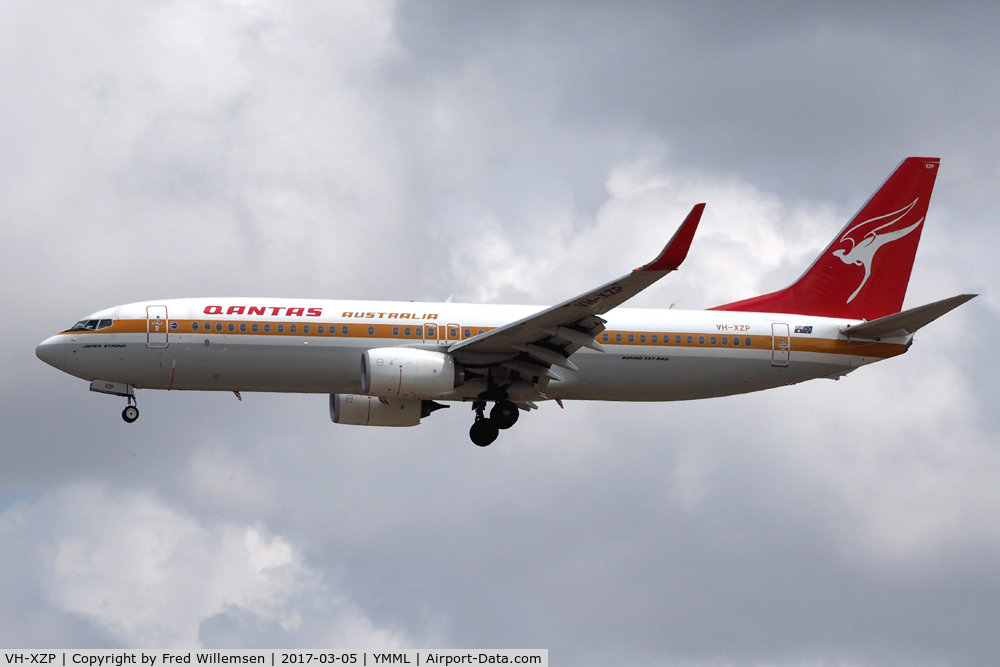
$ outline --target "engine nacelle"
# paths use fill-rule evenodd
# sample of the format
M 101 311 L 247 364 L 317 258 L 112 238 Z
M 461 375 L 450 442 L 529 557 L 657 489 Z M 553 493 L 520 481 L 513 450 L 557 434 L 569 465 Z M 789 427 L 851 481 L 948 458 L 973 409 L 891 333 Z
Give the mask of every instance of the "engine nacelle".
M 378 426 L 414 426 L 419 424 L 423 413 L 423 401 L 418 399 L 381 398 L 374 396 L 368 396 L 344 394 L 330 394 L 330 413 L 332 421 L 339 424 Z
M 426 398 L 443 395 L 452 391 L 461 383 L 457 365 L 451 355 L 439 352 L 411 348 L 393 347 L 372 349 L 364 352 L 362 357 L 361 374 L 362 392 L 368 395 L 392 398 Z

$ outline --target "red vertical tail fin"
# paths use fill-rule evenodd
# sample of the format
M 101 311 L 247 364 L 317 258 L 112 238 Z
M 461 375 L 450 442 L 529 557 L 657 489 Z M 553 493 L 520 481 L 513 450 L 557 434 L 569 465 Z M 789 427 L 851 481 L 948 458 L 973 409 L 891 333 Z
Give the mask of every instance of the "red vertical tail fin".
M 772 312 L 871 320 L 900 311 L 904 298 L 939 165 L 939 158 L 906 158 L 799 279 L 784 290 L 716 307 L 711 310 Z

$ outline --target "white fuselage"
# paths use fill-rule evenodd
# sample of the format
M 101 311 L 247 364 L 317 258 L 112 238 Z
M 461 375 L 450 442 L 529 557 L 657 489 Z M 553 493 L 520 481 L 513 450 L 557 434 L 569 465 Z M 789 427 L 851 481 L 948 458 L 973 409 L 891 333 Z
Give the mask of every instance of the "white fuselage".
M 49 338 L 39 346 L 38 355 L 50 364 L 84 380 L 102 379 L 148 389 L 361 394 L 361 356 L 367 349 L 406 346 L 445 352 L 450 345 L 544 310 L 540 307 L 434 303 L 227 298 L 166 300 L 129 304 L 94 313 L 87 319 L 112 323 L 95 330 L 70 330 Z M 689 311 L 617 308 L 605 314 L 606 330 L 596 336 L 605 353 L 583 348 L 570 357 L 578 371 L 552 367 L 557 379 L 546 379 L 535 385 L 523 381 L 511 387 L 511 400 L 565 399 L 631 401 L 674 401 L 745 393 L 821 377 L 839 377 L 855 368 L 905 352 L 910 336 L 877 342 L 848 340 L 839 330 L 857 321 L 808 316 L 724 311 Z M 440 400 L 472 400 L 486 389 L 486 380 L 473 378 L 448 393 L 425 397 Z

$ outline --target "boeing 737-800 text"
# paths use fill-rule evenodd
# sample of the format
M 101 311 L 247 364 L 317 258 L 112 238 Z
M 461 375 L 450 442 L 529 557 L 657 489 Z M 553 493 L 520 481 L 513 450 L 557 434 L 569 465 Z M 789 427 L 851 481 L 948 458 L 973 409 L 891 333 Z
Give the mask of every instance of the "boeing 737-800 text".
M 37 346 L 37 356 L 54 367 L 91 382 L 90 390 L 126 397 L 125 422 L 137 420 L 135 389 L 329 393 L 331 418 L 335 423 L 375 426 L 414 426 L 449 400 L 471 402 L 476 417 L 469 433 L 475 445 L 486 446 L 517 421 L 520 410 L 533 410 L 544 400 L 670 401 L 715 397 L 768 389 L 818 378 L 839 378 L 858 367 L 905 353 L 916 330 L 975 296 L 961 295 L 900 312 L 939 164 L 938 158 L 906 158 L 796 283 L 783 290 L 702 311 L 627 309 L 620 305 L 680 266 L 687 255 L 705 204 L 697 204 L 656 259 L 618 279 L 549 308 L 506 305 L 235 298 L 161 300 L 128 304 L 97 312 Z

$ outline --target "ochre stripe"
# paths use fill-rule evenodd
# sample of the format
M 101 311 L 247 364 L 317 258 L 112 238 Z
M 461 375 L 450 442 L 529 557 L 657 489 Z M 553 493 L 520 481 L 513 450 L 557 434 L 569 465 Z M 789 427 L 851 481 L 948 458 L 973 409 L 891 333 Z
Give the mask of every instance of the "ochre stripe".
M 177 329 L 169 329 L 170 334 L 246 336 L 279 336 L 407 340 L 448 341 L 464 340 L 494 329 L 490 327 L 459 326 L 458 337 L 446 336 L 448 325 L 432 324 L 437 335 L 432 339 L 416 335 L 414 331 L 419 328 L 426 334 L 424 325 L 381 324 L 352 322 L 328 323 L 304 322 L 300 320 L 256 322 L 233 320 L 168 320 L 172 324 L 177 323 Z M 703 348 L 772 350 L 772 335 L 721 335 L 717 333 L 629 331 L 625 330 L 607 330 L 597 337 L 603 346 L 636 346 L 662 348 Z M 889 358 L 905 352 L 905 345 L 900 344 L 791 336 L 791 352 L 838 354 L 879 358 Z M 62 335 L 121 334 L 146 334 L 147 319 L 114 320 L 111 327 L 96 331 L 80 330 L 62 332 Z M 739 346 L 731 344 L 736 337 L 742 342 Z M 213 329 L 206 332 L 203 328 L 208 322 Z M 258 332 L 252 331 L 252 324 L 258 324 Z M 215 329 L 216 324 L 222 324 L 222 332 Z M 674 343 L 676 335 L 681 337 L 681 343 Z M 199 326 L 198 331 L 191 328 L 196 321 Z M 265 324 L 270 326 L 270 332 L 263 331 Z M 246 331 L 240 331 L 240 324 L 246 325 Z M 227 330 L 230 323 L 234 325 L 234 331 Z M 410 328 L 410 336 L 405 335 L 406 328 Z M 318 333 L 318 327 L 323 327 L 324 333 Z M 652 335 L 657 335 L 657 342 L 652 341 Z M 343 327 L 347 327 L 348 333 L 343 335 Z M 337 333 L 328 333 L 332 326 Z M 309 326 L 309 332 L 302 331 L 305 326 Z M 744 344 L 749 337 L 750 345 Z M 689 335 L 692 343 L 686 342 Z M 290 331 L 293 325 L 297 331 Z M 471 335 L 464 335 L 467 329 Z M 710 343 L 714 337 L 717 343 Z M 721 344 L 724 338 L 728 344 Z M 703 337 L 705 343 L 698 342 Z M 629 342 L 630 334 L 634 340 Z

